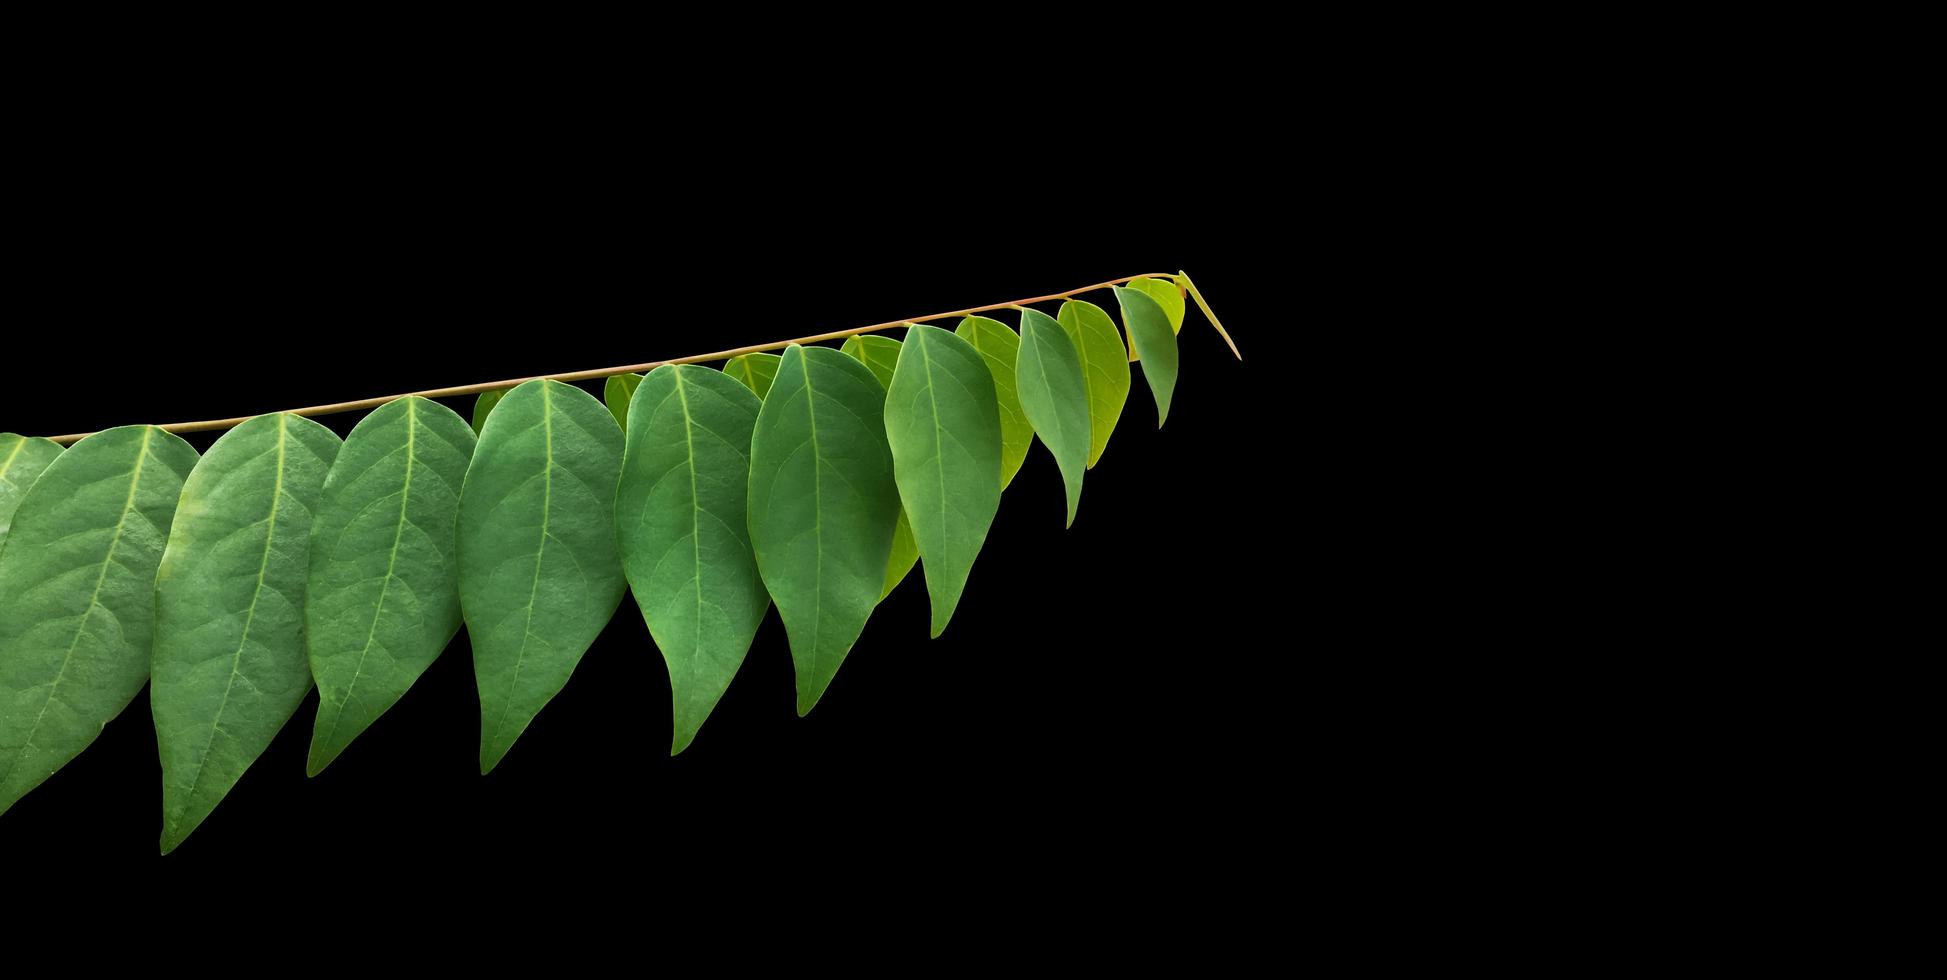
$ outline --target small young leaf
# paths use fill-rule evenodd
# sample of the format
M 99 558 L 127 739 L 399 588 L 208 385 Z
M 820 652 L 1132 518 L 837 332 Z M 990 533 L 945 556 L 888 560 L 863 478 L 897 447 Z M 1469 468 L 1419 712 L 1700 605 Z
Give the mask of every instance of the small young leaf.
M 1237 358 L 1241 361 L 1241 355 L 1235 343 L 1214 314 L 1198 289 L 1186 272 L 1179 271 L 1176 278 L 1188 293 Z
M 0 555 L 0 814 L 92 743 L 143 687 L 149 676 L 154 607 L 152 586 L 184 482 L 197 460 L 196 451 L 178 437 L 151 426 L 125 426 L 85 437 L 49 464 L 15 509 L 7 548 Z
M 305 605 L 308 658 L 320 697 L 306 771 L 314 777 L 398 700 L 441 653 L 460 628 L 456 526 L 460 491 L 475 444 L 475 432 L 455 412 L 427 399 L 410 397 L 384 405 L 356 425 L 340 450 L 325 481 L 311 540 Z
M 1126 287 L 1140 290 L 1154 299 L 1167 315 L 1173 334 L 1180 334 L 1186 310 L 1184 290 L 1177 282 L 1146 278 L 1139 278 L 1127 282 Z
M 1073 524 L 1079 504 L 1090 446 L 1090 404 L 1079 353 L 1057 321 L 1031 308 L 1022 312 L 1021 345 L 1016 369 L 1018 392 L 1025 415 L 1039 438 L 1056 459 L 1066 486 L 1068 527 Z
M 47 439 L 23 437 L 12 433 L 0 433 L 0 549 L 3 549 L 13 513 L 36 478 L 63 451 L 61 446 Z
M 643 375 L 630 373 L 608 377 L 604 386 L 604 402 L 626 435 L 630 402 L 633 395 L 644 379 Z
M 753 391 L 761 399 L 766 397 L 778 372 L 781 361 L 781 355 L 759 352 L 739 356 L 728 360 L 723 367 L 723 372 L 738 380 Z
M 1002 435 L 1002 465 L 1001 484 L 1004 489 L 1009 485 L 1023 464 L 1033 442 L 1034 434 L 1020 404 L 1016 374 L 1020 337 L 1013 329 L 996 320 L 979 316 L 967 316 L 955 329 L 955 334 L 966 340 L 980 352 L 989 369 L 999 406 Z
M 669 668 L 673 716 L 672 756 L 689 745 L 739 669 L 770 603 L 756 565 L 748 528 L 749 451 L 761 403 L 751 390 L 724 374 L 696 365 L 655 368 L 634 395 L 616 507 L 616 530 L 622 561 L 640 611 Z
M 866 365 L 883 388 L 889 387 L 898 361 L 901 345 L 899 341 L 879 336 L 856 335 L 847 339 L 840 349 Z M 921 558 L 907 515 L 902 510 L 896 524 L 881 597 L 882 602 L 911 571 Z
M 285 413 L 255 417 L 221 436 L 189 475 L 155 580 L 155 638 L 151 700 L 163 775 L 162 854 L 172 851 L 203 822 L 299 707 L 313 684 L 304 644 L 304 594 L 309 569 L 308 550 L 314 513 L 340 441 L 332 431 L 309 419 Z
M 1091 468 L 1099 461 L 1124 408 L 1131 385 L 1131 372 L 1120 332 L 1106 311 L 1087 301 L 1069 300 L 1061 306 L 1058 317 L 1061 327 L 1072 343 L 1081 361 L 1088 396 L 1090 439 L 1087 465 Z
M 1117 287 L 1116 293 L 1131 340 L 1141 357 L 1144 376 L 1154 396 L 1159 414 L 1159 428 L 1166 420 L 1178 372 L 1178 355 L 1176 335 L 1170 330 L 1165 311 L 1143 291 Z
M 614 505 L 623 448 L 623 434 L 605 407 L 582 389 L 561 382 L 536 380 L 513 389 L 489 418 L 464 479 L 458 521 L 460 603 L 470 636 L 482 711 L 480 771 L 492 770 L 540 710 L 562 689 L 582 656 L 616 611 L 626 587 L 615 539 Z
M 845 340 L 841 349 L 864 363 L 883 386 L 889 388 L 901 350 L 901 342 L 888 337 L 876 335 L 854 335 Z
M 481 393 L 476 400 L 471 419 L 471 426 L 477 437 L 484 428 L 487 420 L 494 409 L 508 392 L 503 389 Z
M 932 608 L 932 635 L 938 637 L 948 624 L 999 506 L 1001 446 L 999 410 L 990 373 L 981 354 L 966 341 L 936 326 L 916 325 L 910 328 L 887 394 L 885 420 L 898 490 L 921 555 Z
M 792 346 L 785 352 L 778 375 L 758 417 L 753 437 L 749 503 L 749 528 L 761 574 L 786 626 L 796 670 L 799 715 L 807 713 L 819 701 L 879 600 L 900 505 L 883 421 L 884 391 L 866 366 L 836 349 Z

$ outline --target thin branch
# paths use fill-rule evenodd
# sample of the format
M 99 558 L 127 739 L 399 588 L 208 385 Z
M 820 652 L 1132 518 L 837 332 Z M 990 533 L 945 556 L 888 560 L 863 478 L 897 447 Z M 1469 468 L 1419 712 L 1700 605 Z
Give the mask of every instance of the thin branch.
M 810 344 L 958 316 L 1012 308 L 1045 301 L 1064 300 L 1081 293 L 1112 287 L 1139 278 L 1173 279 L 1169 273 L 1146 273 L 1086 286 L 1059 293 L 898 320 L 810 336 L 652 362 L 435 389 L 286 410 L 290 415 L 319 416 L 371 409 L 402 398 L 417 396 L 431 398 L 460 396 L 510 388 L 532 380 L 582 381 L 622 374 L 646 372 L 664 365 L 704 363 L 723 360 L 746 354 L 782 349 L 794 344 Z M 159 426 L 165 431 L 176 433 L 218 430 L 236 427 L 257 415 L 222 419 L 175 423 Z M 77 433 L 51 437 L 55 443 L 69 444 L 94 433 Z

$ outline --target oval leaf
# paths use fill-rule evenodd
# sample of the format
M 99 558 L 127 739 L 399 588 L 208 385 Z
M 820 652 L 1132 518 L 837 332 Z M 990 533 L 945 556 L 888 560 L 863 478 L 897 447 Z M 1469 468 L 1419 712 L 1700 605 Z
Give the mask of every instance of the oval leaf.
M 1140 356 L 1144 376 L 1154 396 L 1159 415 L 1159 428 L 1166 420 L 1178 372 L 1178 352 L 1175 334 L 1171 331 L 1165 311 L 1143 291 L 1117 287 L 1116 293 L 1131 340 Z
M 887 394 L 885 421 L 899 493 L 924 565 L 932 612 L 932 636 L 940 636 L 950 619 L 998 509 L 1000 497 L 1001 435 L 998 404 L 989 372 L 981 354 L 963 339 L 936 327 L 917 325 L 910 328 Z
M 723 367 L 723 372 L 738 380 L 753 391 L 760 399 L 766 397 L 777 374 L 782 359 L 780 355 L 760 352 L 732 357 Z
M 1002 460 L 1001 483 L 1003 490 L 1010 484 L 1024 462 L 1034 439 L 1033 429 L 1022 410 L 1017 390 L 1016 368 L 1021 338 L 1013 329 L 997 320 L 979 316 L 967 316 L 955 328 L 955 333 L 980 352 L 989 369 L 998 402 L 1002 435 Z
M 1129 288 L 1137 289 L 1152 297 L 1167 315 L 1173 334 L 1180 334 L 1186 310 L 1184 290 L 1178 283 L 1145 277 L 1132 280 L 1125 284 Z
M 1087 301 L 1068 300 L 1060 307 L 1058 319 L 1062 329 L 1074 346 L 1082 365 L 1088 399 L 1090 438 L 1087 464 L 1091 469 L 1099 461 L 1123 410 L 1131 385 L 1131 373 L 1121 334 L 1106 311 Z
M 0 555 L 0 813 L 87 747 L 136 695 L 149 677 L 154 606 L 152 587 L 183 485 L 197 460 L 196 451 L 179 438 L 149 425 L 109 429 L 81 440 L 49 464 L 15 509 L 7 548 Z
M 4 548 L 12 516 L 28 489 L 39 475 L 62 451 L 62 446 L 47 439 L 25 437 L 10 433 L 0 433 L 0 549 Z
M 1023 410 L 1040 441 L 1056 459 L 1066 486 L 1068 527 L 1073 524 L 1079 504 L 1090 447 L 1090 401 L 1079 354 L 1057 321 L 1034 309 L 1025 309 L 1022 314 L 1022 342 L 1017 362 L 1017 387 Z
M 847 339 L 841 349 L 865 364 L 883 387 L 889 387 L 899 358 L 900 342 L 887 337 L 856 335 Z M 920 553 L 907 517 L 903 510 L 897 520 L 880 600 L 888 596 L 919 562 Z
M 633 395 L 645 377 L 640 374 L 629 373 L 609 377 L 604 384 L 604 402 L 622 430 L 626 433 L 630 402 Z
M 491 771 L 541 709 L 564 687 L 581 657 L 618 608 L 625 586 L 615 539 L 614 506 L 623 446 L 623 434 L 605 407 L 582 389 L 555 381 L 529 381 L 510 392 L 489 418 L 465 477 L 458 520 L 461 605 L 471 640 L 482 711 L 481 772 Z
M 1241 355 L 1234 341 L 1215 316 L 1187 272 L 1179 271 L 1176 278 L 1187 291 L 1190 297 L 1196 304 L 1232 351 L 1235 357 L 1241 360 Z
M 883 420 L 884 391 L 866 366 L 836 349 L 789 347 L 754 428 L 749 499 L 749 528 L 762 578 L 779 610 L 789 635 L 797 678 L 798 713 L 802 716 L 816 704 L 857 639 L 880 596 L 900 505 Z
M 672 756 L 691 743 L 738 670 L 771 603 L 757 569 L 748 529 L 749 451 L 761 401 L 745 386 L 719 372 L 692 365 L 658 367 L 635 393 L 616 507 L 616 529 L 622 560 L 634 597 L 670 672 L 673 715 Z
M 460 492 L 475 443 L 474 431 L 455 412 L 427 399 L 410 397 L 382 406 L 353 428 L 326 477 L 311 540 L 305 605 L 308 659 L 321 696 L 307 763 L 308 775 L 316 775 L 402 696 L 448 645 L 460 626 L 456 524 Z
M 155 581 L 155 641 L 151 701 L 163 772 L 163 853 L 169 853 L 203 822 L 299 707 L 313 683 L 304 645 L 304 594 L 309 568 L 308 551 L 314 513 L 340 441 L 329 429 L 308 419 L 285 413 L 254 418 L 223 434 L 197 464 L 187 480 Z
M 493 410 L 507 393 L 504 389 L 482 393 L 477 397 L 471 419 L 471 427 L 477 436 L 483 429 Z

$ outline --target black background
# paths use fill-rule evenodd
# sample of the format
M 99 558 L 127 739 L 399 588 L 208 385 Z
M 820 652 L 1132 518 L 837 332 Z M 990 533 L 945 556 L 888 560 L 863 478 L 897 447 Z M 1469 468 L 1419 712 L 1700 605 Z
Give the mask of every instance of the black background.
M 1236 361 L 1193 305 L 1181 334 L 1182 377 L 1164 430 L 1139 370 L 1113 442 L 1087 480 L 1076 525 L 1065 532 L 1059 471 L 1038 444 L 1010 489 L 949 631 L 932 641 L 919 570 L 880 607 L 817 708 L 798 719 L 786 635 L 773 609 L 732 686 L 689 750 L 671 759 L 666 671 L 631 598 L 493 774 L 477 773 L 478 707 L 464 631 L 405 697 L 315 779 L 303 775 L 315 693 L 204 824 L 171 856 L 159 858 L 160 774 L 145 691 L 90 748 L 0 817 L 0 858 L 159 862 L 159 870 L 297 863 L 346 871 L 448 860 L 517 869 L 651 867 L 672 877 L 713 869 L 798 881 L 843 867 L 1022 869 L 1104 883 L 1213 859 L 1242 844 L 1296 774 L 1285 740 L 1302 709 L 1270 709 L 1311 604 L 1296 584 L 1293 534 L 1307 477 L 1294 271 L 1284 253 L 1254 244 L 1270 214 L 1263 196 L 1106 191 L 1103 199 L 1025 200 L 938 189 L 925 198 L 753 194 L 683 201 L 683 188 L 612 212 L 571 196 L 523 215 L 390 193 L 378 201 L 320 186 L 302 207 L 198 209 L 196 202 L 140 203 L 46 239 L 31 268 L 46 304 L 12 328 L 47 347 L 29 381 L 0 391 L 0 429 L 41 435 L 242 414 L 432 387 L 653 360 L 1053 292 L 1136 273 L 1190 270 L 1248 358 Z M 319 418 L 343 436 L 360 415 Z M 1109 292 L 1084 297 L 1114 310 Z M 471 397 L 446 402 L 470 416 Z

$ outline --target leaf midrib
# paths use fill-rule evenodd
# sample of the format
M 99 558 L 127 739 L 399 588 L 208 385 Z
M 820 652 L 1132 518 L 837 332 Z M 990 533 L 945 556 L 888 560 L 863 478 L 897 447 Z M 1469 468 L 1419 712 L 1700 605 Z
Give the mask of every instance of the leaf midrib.
M 532 620 L 551 522 L 552 473 L 554 468 L 552 445 L 552 413 L 550 389 L 546 381 L 540 387 L 543 402 L 542 415 L 544 434 L 544 492 L 541 523 L 541 538 L 536 552 L 534 572 L 530 588 L 530 596 L 524 611 L 524 622 L 520 647 L 517 653 L 512 677 L 493 729 L 493 738 L 497 742 L 501 737 L 506 717 L 518 692 L 518 679 L 524 664 L 525 653 L 532 635 Z
M 405 475 L 401 494 L 400 515 L 388 558 L 388 563 L 374 611 L 371 625 L 352 677 L 345 687 L 345 692 L 334 711 L 332 722 L 323 741 L 325 745 L 330 746 L 343 719 L 343 709 L 351 700 L 376 636 L 376 630 L 382 616 L 390 585 L 395 576 L 396 561 L 406 525 L 416 456 L 416 405 L 412 399 L 407 399 L 407 443 L 405 449 Z

